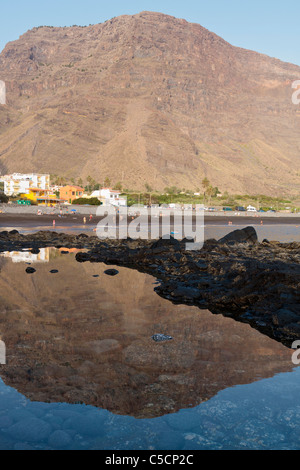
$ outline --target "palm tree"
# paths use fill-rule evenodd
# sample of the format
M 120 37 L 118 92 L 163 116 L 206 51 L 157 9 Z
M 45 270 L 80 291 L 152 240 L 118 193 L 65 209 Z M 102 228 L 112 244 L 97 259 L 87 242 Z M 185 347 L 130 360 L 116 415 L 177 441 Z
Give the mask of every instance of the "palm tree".
M 117 185 L 114 186 L 114 190 L 121 191 L 122 191 L 122 187 L 123 189 L 122 184 L 123 183 L 119 182 L 115 184 Z
M 108 188 L 109 187 L 111 186 L 111 182 L 110 178 L 106 177 L 104 181 L 104 186 Z
M 210 185 L 210 183 L 207 177 L 205 177 L 202 181 L 202 186 L 204 190 L 204 204 L 205 202 L 206 193 Z
M 66 180 L 65 177 L 58 177 L 57 182 L 57 183 L 59 186 L 63 186 L 66 184 Z
M 209 199 L 208 200 L 209 205 L 211 205 L 211 199 L 215 192 L 215 188 L 211 185 L 210 184 L 206 190 L 206 194 L 207 194 Z
M 210 185 L 210 182 L 206 176 L 202 181 L 202 186 L 205 191 Z
M 87 177 L 88 187 L 88 192 L 91 192 L 91 189 L 92 177 L 90 176 Z

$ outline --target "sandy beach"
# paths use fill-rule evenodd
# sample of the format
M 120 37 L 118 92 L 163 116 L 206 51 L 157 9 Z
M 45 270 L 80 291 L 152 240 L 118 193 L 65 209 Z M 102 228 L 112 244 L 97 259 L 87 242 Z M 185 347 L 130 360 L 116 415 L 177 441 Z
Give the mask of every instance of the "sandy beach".
M 236 228 L 242 228 L 247 226 L 251 226 L 255 227 L 260 241 L 266 238 L 272 240 L 284 242 L 300 241 L 300 217 L 296 216 L 289 217 L 284 214 L 277 214 L 273 217 L 263 217 L 226 215 L 205 214 L 205 239 L 214 238 L 218 239 Z M 53 215 L 45 214 L 41 216 L 35 214 L 13 213 L 15 214 L 2 213 L 0 216 L 0 231 L 11 230 L 17 230 L 21 233 L 31 233 L 43 230 L 54 230 L 58 232 L 94 234 L 94 231 L 101 218 L 93 215 L 91 221 L 89 215 L 79 214 L 71 214 L 60 216 L 57 214 Z M 141 225 L 141 229 L 147 231 L 147 223 L 146 219 Z M 84 224 L 84 216 L 86 219 L 86 224 Z M 129 222 L 133 219 L 129 218 Z
M 81 213 L 71 213 L 60 216 L 58 212 L 51 214 L 45 213 L 39 216 L 35 213 L 28 213 L 22 210 L 11 213 L 0 213 L 0 227 L 13 224 L 20 227 L 39 226 L 41 225 L 48 226 L 53 224 L 53 220 L 60 221 L 65 225 L 82 224 L 84 216 L 89 223 L 89 216 L 92 215 L 92 223 L 98 223 L 101 219 L 101 217 L 97 217 L 96 211 L 92 210 Z M 300 214 L 291 214 L 277 213 L 273 215 L 257 213 L 257 215 L 238 215 L 234 212 L 230 213 L 205 213 L 205 225 L 220 225 L 229 224 L 230 220 L 236 225 L 260 225 L 262 220 L 265 225 L 300 225 Z

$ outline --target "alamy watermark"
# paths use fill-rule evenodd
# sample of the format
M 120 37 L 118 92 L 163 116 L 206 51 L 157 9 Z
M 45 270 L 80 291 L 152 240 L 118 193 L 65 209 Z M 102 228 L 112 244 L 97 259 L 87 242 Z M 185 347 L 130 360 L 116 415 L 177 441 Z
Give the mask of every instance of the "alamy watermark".
M 294 105 L 299 105 L 300 103 L 300 80 L 296 80 L 298 81 L 294 81 L 292 85 L 292 88 L 296 90 L 293 94 L 292 97 L 292 101 Z
M 294 341 L 291 348 L 296 350 L 292 355 L 292 363 L 295 365 L 300 365 L 300 341 Z
M 0 105 L 5 105 L 6 103 L 6 87 L 5 82 L 0 80 Z
M 6 363 L 6 346 L 4 342 L 2 341 L 0 341 L 0 365 L 5 365 Z
M 109 206 L 100 206 L 97 210 L 97 216 L 102 218 L 98 224 L 96 231 L 98 238 L 103 239 L 111 239 L 120 240 L 130 238 L 134 240 L 140 239 L 147 240 L 158 240 L 159 238 L 181 240 L 186 239 L 186 250 L 199 250 L 203 247 L 204 241 L 204 205 L 198 205 L 192 206 L 188 205 L 184 205 L 179 208 L 127 206 L 121 207 Z

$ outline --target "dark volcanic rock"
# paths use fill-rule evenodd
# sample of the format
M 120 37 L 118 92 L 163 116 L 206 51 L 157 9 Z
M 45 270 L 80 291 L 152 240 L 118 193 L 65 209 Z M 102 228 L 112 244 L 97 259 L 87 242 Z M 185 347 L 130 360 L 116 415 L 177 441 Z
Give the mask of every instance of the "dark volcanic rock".
M 84 262 L 89 261 L 90 257 L 90 255 L 89 254 L 80 252 L 76 254 L 76 260 L 79 262 Z
M 256 231 L 253 227 L 249 226 L 241 230 L 236 230 L 230 233 L 221 239 L 219 241 L 220 244 L 224 243 L 225 244 L 246 243 L 250 244 L 254 244 L 258 242 L 258 239 Z
M 27 267 L 26 269 L 26 273 L 28 274 L 32 274 L 36 272 L 36 270 L 35 269 L 31 267 Z
M 120 273 L 118 272 L 120 271 L 118 271 L 114 269 L 108 269 L 110 270 L 106 270 L 104 273 L 109 276 L 115 276 Z
M 151 247 L 153 250 L 158 248 L 167 247 L 174 246 L 172 247 L 177 247 L 179 248 L 181 246 L 179 241 L 175 239 L 172 237 L 168 238 L 162 238 L 155 242 Z

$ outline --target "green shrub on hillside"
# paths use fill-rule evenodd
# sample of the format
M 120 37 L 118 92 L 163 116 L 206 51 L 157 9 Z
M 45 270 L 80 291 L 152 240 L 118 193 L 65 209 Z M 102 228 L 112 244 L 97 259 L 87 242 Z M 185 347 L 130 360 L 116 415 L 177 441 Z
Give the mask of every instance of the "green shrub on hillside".
M 98 198 L 93 197 L 95 198 L 81 198 L 77 199 L 72 202 L 73 205 L 88 205 L 99 206 L 102 204 L 98 199 Z
M 8 203 L 9 200 L 7 196 L 2 192 L 0 192 L 0 203 Z

